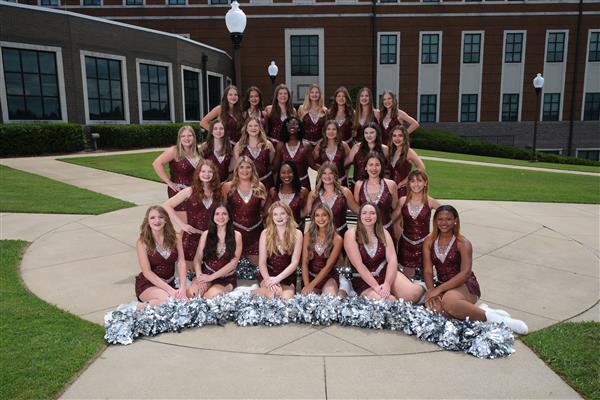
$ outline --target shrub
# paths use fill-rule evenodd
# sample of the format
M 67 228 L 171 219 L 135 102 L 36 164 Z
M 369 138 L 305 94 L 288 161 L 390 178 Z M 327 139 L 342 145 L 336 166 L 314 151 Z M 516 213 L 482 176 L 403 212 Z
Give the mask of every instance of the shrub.
M 42 124 L 0 124 L 0 157 L 24 156 L 76 152 L 84 149 L 84 139 L 82 127 L 77 124 L 55 123 L 46 123 Z
M 186 125 L 191 125 L 197 133 L 198 142 L 204 141 L 205 135 L 205 131 L 199 127 L 199 123 L 173 123 L 175 124 L 139 125 L 97 125 L 91 126 L 91 132 L 101 134 L 97 142 L 99 148 L 112 149 L 128 149 L 158 147 L 167 147 L 175 144 L 177 139 L 177 134 L 180 127 Z

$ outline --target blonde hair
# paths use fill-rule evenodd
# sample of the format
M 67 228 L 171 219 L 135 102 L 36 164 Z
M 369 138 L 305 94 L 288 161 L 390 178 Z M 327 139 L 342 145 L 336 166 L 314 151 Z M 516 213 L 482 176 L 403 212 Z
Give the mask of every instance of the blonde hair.
M 333 162 L 327 161 L 322 164 L 318 171 L 315 188 L 313 195 L 313 199 L 314 198 L 318 197 L 320 192 L 323 188 L 324 184 L 322 182 L 321 178 L 326 169 L 329 169 L 335 175 L 335 179 L 333 180 L 334 190 L 337 196 L 338 195 L 342 194 L 342 187 L 339 178 L 339 173 L 337 167 Z
M 367 92 L 369 96 L 368 111 L 367 109 L 365 120 L 365 125 L 369 124 L 368 123 L 376 121 L 373 105 L 373 96 L 371 90 L 367 87 L 362 87 L 358 93 L 356 99 L 356 108 L 354 116 L 354 126 L 357 128 L 361 126 L 361 122 L 360 120 L 363 113 L 363 107 L 360 103 L 360 97 L 363 92 Z
M 449 205 L 440 205 L 436 210 L 433 217 L 433 220 L 431 236 L 433 240 L 437 239 L 439 235 L 439 229 L 437 225 L 436 220 L 437 216 L 442 212 L 447 212 L 451 213 L 454 217 L 456 221 L 453 229 L 453 233 L 456 238 L 461 238 L 463 237 L 460 232 L 460 220 L 459 215 L 457 211 L 453 206 Z
M 381 215 L 378 208 L 374 205 L 370 203 L 364 203 L 359 209 L 357 222 L 356 229 L 356 239 L 359 244 L 369 244 L 369 238 L 366 229 L 361 220 L 361 215 L 362 211 L 365 207 L 370 206 L 374 208 L 377 217 L 375 225 L 374 230 L 375 235 L 379 241 L 384 245 L 382 246 L 387 246 Z
M 314 88 L 318 88 L 320 94 L 318 102 L 319 109 L 318 116 L 319 118 L 325 115 L 324 100 L 322 91 L 319 85 L 315 84 L 310 84 L 305 93 L 303 104 L 302 103 L 301 107 L 305 112 L 309 112 L 311 108 L 310 91 Z
M 258 148 L 262 149 L 266 147 L 272 147 L 271 143 L 269 142 L 266 134 L 259 119 L 255 117 L 249 117 L 245 122 L 242 128 L 241 132 L 241 136 L 239 142 L 238 142 L 240 150 L 242 150 L 248 145 L 249 141 L 249 136 L 247 130 L 249 123 L 253 121 L 257 123 L 259 127 L 258 144 Z
M 279 253 L 278 248 L 282 248 L 285 254 L 289 255 L 293 253 L 295 246 L 297 225 L 294 219 L 293 213 L 290 207 L 286 204 L 280 201 L 272 203 L 268 210 L 268 214 L 266 220 L 266 248 L 268 257 Z M 282 244 L 280 241 L 273 218 L 273 213 L 276 208 L 282 208 L 286 213 L 288 217 L 285 228 L 284 238 Z
M 405 204 L 409 202 L 412 198 L 415 193 L 411 190 L 410 183 L 411 180 L 420 178 L 426 183 L 421 193 L 422 195 L 423 203 L 428 202 L 428 195 L 429 179 L 426 173 L 422 171 L 418 170 L 413 170 L 408 174 L 407 181 L 407 189 L 406 202 Z
M 253 161 L 247 156 L 242 155 L 238 159 L 234 168 L 233 177 L 231 181 L 231 187 L 230 191 L 228 195 L 234 192 L 238 188 L 240 180 L 239 177 L 239 169 L 242 163 L 246 163 L 250 165 L 252 170 L 252 174 L 251 181 L 252 191 L 255 196 L 262 199 L 266 199 L 266 192 L 264 188 L 261 184 Z
M 188 131 L 192 133 L 193 137 L 193 142 L 191 148 L 193 154 L 196 158 L 200 158 L 200 154 L 198 148 L 196 134 L 193 128 L 188 125 L 183 125 L 178 131 L 178 135 L 176 143 L 177 154 L 176 155 L 176 161 L 179 161 L 186 157 L 186 152 L 181 142 L 181 136 L 183 132 Z
M 163 228 L 164 239 L 163 240 L 163 248 L 171 250 L 176 247 L 176 232 L 168 214 L 162 206 L 155 205 L 149 207 L 146 212 L 144 219 L 140 227 L 140 232 L 139 239 L 148 251 L 155 251 L 157 245 L 152 234 L 152 231 L 149 225 L 149 213 L 154 210 L 158 211 L 159 215 L 165 219 L 165 225 Z
M 324 210 L 327 214 L 329 219 L 325 234 L 325 239 L 326 247 L 324 251 L 323 256 L 327 258 L 329 257 L 333 248 L 333 241 L 336 231 L 333 221 L 333 214 L 330 207 L 324 203 L 319 203 L 312 209 L 309 228 L 307 234 L 309 236 L 308 255 L 308 259 L 312 260 L 314 256 L 314 245 L 317 241 L 319 229 L 315 222 L 315 215 L 318 210 Z

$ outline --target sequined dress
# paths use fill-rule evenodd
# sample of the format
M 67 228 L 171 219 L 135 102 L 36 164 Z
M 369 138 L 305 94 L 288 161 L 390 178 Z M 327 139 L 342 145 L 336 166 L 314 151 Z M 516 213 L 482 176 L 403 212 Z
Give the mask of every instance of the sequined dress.
M 229 176 L 229 168 L 232 157 L 231 154 L 218 155 L 214 151 L 206 157 L 206 158 L 214 163 L 218 171 L 221 182 L 227 181 Z
M 315 122 L 308 111 L 302 119 L 303 126 L 304 130 L 304 139 L 308 141 L 314 146 L 322 137 L 322 133 L 326 118 L 323 116 L 319 117 Z
M 241 135 L 239 122 L 232 115 L 228 114 L 227 119 L 224 126 L 226 134 L 232 144 L 236 144 L 239 140 Z
M 218 271 L 231 261 L 232 257 L 227 257 L 224 253 L 215 259 L 208 261 L 204 260 L 202 267 L 202 273 L 210 275 Z M 237 277 L 236 272 L 234 269 L 229 275 L 216 279 L 211 282 L 214 285 L 218 284 L 224 286 L 231 284 L 234 289 L 237 285 Z
M 406 202 L 401 209 L 401 214 L 403 221 L 403 232 L 399 244 L 398 252 L 399 254 L 399 262 L 403 267 L 421 269 L 422 267 L 423 241 L 430 232 L 431 209 L 427 202 L 423 204 L 423 208 L 414 210 L 414 217 L 411 215 L 408 202 Z
M 181 188 L 182 189 L 191 185 L 195 169 L 198 164 L 199 160 L 194 160 L 184 157 L 178 161 L 174 159 L 169 162 L 170 174 L 170 180 L 177 185 L 182 185 Z M 185 211 L 186 202 L 183 202 L 174 209 L 177 211 Z M 167 186 L 168 197 L 170 198 L 178 193 Z
M 175 268 L 178 258 L 178 252 L 175 246 L 165 258 L 158 250 L 154 249 L 146 251 L 150 265 L 150 269 L 160 278 L 167 282 L 170 286 L 174 288 Z M 135 290 L 136 296 L 139 301 L 143 301 L 138 297 L 147 289 L 155 285 L 147 279 L 142 273 L 139 273 L 135 281 Z
M 210 218 L 213 210 L 216 206 L 216 202 L 211 199 L 207 199 L 201 200 L 196 192 L 194 190 L 187 201 L 186 211 L 187 217 L 187 223 L 197 229 L 203 231 L 207 230 Z M 185 258 L 186 260 L 191 261 L 194 259 L 200 238 L 201 233 L 195 234 L 196 233 L 190 234 L 186 232 L 183 232 L 182 239 Z
M 315 199 L 313 202 L 313 210 L 316 205 L 323 203 L 326 204 L 330 207 L 333 215 L 333 222 L 337 232 L 339 234 L 343 237 L 347 229 L 347 209 L 348 211 L 347 201 L 345 197 L 342 193 L 336 194 L 328 199 L 325 199 L 322 191 Z
M 267 258 L 267 267 L 269 276 L 274 277 L 278 275 L 286 268 L 290 265 L 292 259 L 292 255 L 286 254 L 282 254 L 278 253 L 272 255 Z M 295 269 L 289 276 L 283 279 L 280 283 L 282 285 L 288 285 L 288 286 L 296 284 L 296 273 Z M 259 274 L 259 285 L 263 280 L 262 274 Z
M 295 146 L 289 146 L 288 143 L 284 143 L 282 147 L 281 160 L 284 161 L 289 161 L 293 162 L 296 166 L 300 180 L 301 186 L 305 187 L 310 191 L 311 189 L 308 172 L 308 165 L 309 149 L 303 144 L 305 143 L 300 143 Z
M 336 123 L 337 121 L 340 130 L 341 136 L 343 141 L 350 145 L 351 145 L 354 139 L 353 140 L 352 129 L 352 123 L 351 118 L 345 118 L 341 124 L 340 123 L 338 119 L 336 119 Z
M 346 186 L 346 170 L 344 164 L 344 152 L 343 148 L 336 148 L 335 153 L 330 151 L 326 149 L 321 149 L 319 153 L 318 159 L 316 161 L 317 164 L 321 165 L 326 162 L 331 162 L 335 164 L 338 170 L 338 174 L 340 175 L 340 179 L 342 186 Z
M 408 160 L 404 160 L 401 164 L 394 154 L 389 165 L 390 176 L 391 176 L 398 186 L 398 198 L 406 196 L 407 192 L 407 187 L 405 182 L 401 187 L 400 183 L 406 179 L 412 168 L 412 164 Z
M 294 219 L 297 224 L 298 228 L 301 232 L 304 232 L 305 224 L 305 220 L 301 216 L 301 212 L 303 207 L 302 200 L 300 193 L 295 193 L 283 194 L 279 191 L 275 191 L 273 195 L 273 190 L 270 193 L 270 198 L 271 202 L 281 201 L 288 205 L 291 209 L 294 216 Z
M 378 239 L 377 242 L 377 246 L 375 252 L 370 254 L 367 248 L 364 244 L 358 244 L 361 257 L 363 263 L 379 284 L 383 284 L 385 280 L 387 263 L 385 247 Z M 371 287 L 367 282 L 363 280 L 359 273 L 354 273 L 354 277 L 352 283 L 353 287 L 357 294 L 362 294 L 367 289 Z
M 283 124 L 283 120 L 284 120 L 288 117 L 284 115 L 278 117 L 271 112 L 269 116 L 268 123 L 269 121 L 267 135 L 270 140 L 275 143 L 281 141 L 281 132 Z
M 392 222 L 391 217 L 392 211 L 392 204 L 393 198 L 387 184 L 384 179 L 380 179 L 380 188 L 376 198 L 369 198 L 367 180 L 363 181 L 359 195 L 360 206 L 368 202 L 372 204 L 379 209 L 384 227 L 386 229 L 392 234 Z
M 455 237 L 453 237 L 449 247 L 448 254 L 444 257 L 443 253 L 436 249 L 437 245 L 437 241 L 432 244 L 430 250 L 432 263 L 436 271 L 438 279 L 443 283 L 455 277 L 460 271 L 461 257 Z M 472 294 L 481 297 L 480 287 L 476 278 L 472 271 L 466 283 L 468 291 Z
M 389 145 L 392 133 L 392 132 L 396 126 L 400 125 L 400 123 L 397 118 L 392 118 L 388 121 L 386 121 L 383 118 L 380 124 L 382 136 L 382 143 L 388 145 Z
M 242 151 L 240 155 L 244 155 L 249 157 L 253 161 L 258 175 L 260 180 L 268 191 L 274 184 L 273 176 L 271 168 L 271 163 L 270 158 L 271 150 L 265 146 L 265 147 L 255 150 L 251 150 L 249 146 L 246 146 Z
M 234 228 L 241 233 L 242 237 L 244 254 L 249 255 L 258 255 L 260 234 L 263 228 L 261 213 L 262 205 L 262 201 L 252 193 L 249 199 L 245 202 L 238 190 L 233 191 L 228 197 L 228 204 L 231 210 Z
M 314 280 L 316 277 L 326 265 L 328 258 L 324 255 L 324 251 L 321 253 L 319 253 L 319 249 L 315 242 L 315 244 L 313 247 L 313 257 L 308 264 L 310 280 Z M 339 280 L 338 275 L 335 270 L 335 268 L 331 268 L 329 272 L 315 287 L 315 289 L 322 289 L 325 283 L 331 278 L 333 278 L 339 286 Z

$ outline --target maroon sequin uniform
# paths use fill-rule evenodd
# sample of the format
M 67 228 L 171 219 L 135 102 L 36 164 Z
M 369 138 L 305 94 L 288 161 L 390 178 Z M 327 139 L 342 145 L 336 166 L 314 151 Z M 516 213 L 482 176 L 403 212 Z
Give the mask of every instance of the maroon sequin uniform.
M 190 186 L 192 181 L 194 170 L 195 172 L 195 167 L 185 156 L 181 160 L 177 161 L 174 159 L 169 162 L 170 174 L 170 178 L 173 183 L 178 184 L 182 184 L 186 186 Z M 185 211 L 186 202 L 184 201 L 174 209 L 177 211 Z M 179 192 L 176 192 L 167 186 L 167 191 L 169 199 L 172 197 Z
M 222 161 L 219 161 L 219 158 L 212 152 L 206 158 L 214 163 L 218 171 L 221 182 L 227 181 L 229 176 L 229 168 L 232 157 L 232 154 L 226 154 L 222 156 Z
M 239 141 L 241 135 L 240 130 L 239 122 L 232 115 L 228 114 L 225 124 L 224 128 L 227 136 L 231 142 L 235 144 Z
M 362 175 L 365 170 L 366 164 L 366 156 L 368 155 L 361 150 L 358 150 L 354 157 L 353 162 L 354 170 L 353 174 L 353 178 L 354 182 L 358 181 L 358 180 L 362 179 Z
M 331 207 L 330 206 L 333 216 L 333 222 L 337 232 L 339 234 L 343 237 L 347 229 L 347 201 L 345 197 L 342 193 L 338 193 L 336 197 L 335 201 Z M 313 209 L 317 205 L 322 203 L 321 196 L 320 194 L 313 202 Z
M 197 229 L 203 231 L 207 230 L 211 214 L 216 205 L 214 200 L 207 209 L 197 193 L 194 190 L 187 201 L 186 211 L 187 217 L 187 223 Z M 186 232 L 183 232 L 182 239 L 185 259 L 189 261 L 193 260 L 196 253 L 201 234 L 190 234 Z
M 275 116 L 273 112 L 269 116 L 268 123 L 269 121 L 267 135 L 269 139 L 273 142 L 277 142 L 281 141 L 281 133 L 283 122 L 280 117 Z
M 406 159 L 402 164 L 398 160 L 393 166 L 391 161 L 389 167 L 390 175 L 395 182 L 398 186 L 398 198 L 406 196 L 407 192 L 407 188 L 406 183 L 401 186 L 400 187 L 400 183 L 406 179 L 412 168 L 412 164 Z
M 353 141 L 352 128 L 352 123 L 351 118 L 346 117 L 344 121 L 339 127 L 341 135 L 343 141 L 350 145 L 351 145 Z
M 311 119 L 310 113 L 307 112 L 302 119 L 303 126 L 304 130 L 304 139 L 308 140 L 314 146 L 322 137 L 322 133 L 326 118 L 322 116 L 318 119 L 316 123 Z
M 436 271 L 438 279 L 443 283 L 451 279 L 460 272 L 461 257 L 456 240 L 455 240 L 450 249 L 443 263 L 437 256 L 432 243 L 430 250 L 432 263 Z M 468 291 L 472 294 L 481 297 L 480 287 L 476 278 L 472 271 L 466 283 Z
M 393 230 L 391 221 L 392 207 L 392 203 L 393 199 L 390 191 L 387 184 L 384 179 L 381 179 L 380 184 L 382 187 L 381 194 L 377 200 L 377 202 L 373 202 L 367 195 L 367 180 L 363 181 L 359 195 L 360 206 L 368 202 L 372 204 L 379 209 L 384 227 L 386 229 L 392 234 Z
M 423 240 L 430 232 L 431 209 L 426 201 L 417 217 L 413 219 L 408 210 L 408 203 L 404 204 L 401 211 L 401 215 L 403 220 L 403 231 L 398 250 L 399 256 L 399 263 L 404 267 L 422 269 Z
M 372 258 L 370 256 L 363 245 L 359 244 L 359 250 L 361 257 L 363 263 L 372 274 L 375 273 L 382 263 L 387 264 L 385 246 L 379 241 L 378 241 L 376 253 Z M 371 288 L 369 284 L 363 280 L 361 276 L 356 272 L 352 283 L 353 287 L 357 294 L 362 294 L 366 289 Z M 377 276 L 373 276 L 379 284 L 384 284 L 386 273 L 386 265 L 384 265 Z
M 263 184 L 267 192 L 274 184 L 273 176 L 271 169 L 270 153 L 270 149 L 265 146 L 260 151 L 260 152 L 256 158 L 254 157 L 248 147 L 245 147 L 242 151 L 240 155 L 244 155 L 249 157 L 253 161 L 258 175 L 260 180 Z
M 305 220 L 301 217 L 301 213 L 303 206 L 301 197 L 300 193 L 295 193 L 291 201 L 288 203 L 282 200 L 278 191 L 275 191 L 275 194 L 271 193 L 270 198 L 271 202 L 281 201 L 285 203 L 289 206 L 292 211 L 294 218 L 299 230 L 304 233 L 305 224 Z
M 222 256 L 212 260 L 208 261 L 204 260 L 202 267 L 202 273 L 205 274 L 210 275 L 218 271 L 231 261 L 232 257 L 227 257 L 223 254 Z M 233 272 L 226 276 L 216 279 L 211 282 L 214 285 L 218 284 L 224 286 L 231 284 L 234 289 L 237 285 L 237 278 L 235 270 Z
M 166 259 L 157 251 L 153 249 L 146 251 L 150 265 L 150 269 L 160 278 L 168 282 L 171 287 L 175 288 L 174 283 L 175 266 L 178 259 L 178 252 L 176 246 L 171 250 L 171 254 Z M 135 284 L 135 292 L 138 300 L 142 301 L 139 297 L 146 289 L 155 286 L 141 273 L 136 277 Z
M 380 124 L 382 136 L 382 143 L 388 145 L 389 145 L 392 133 L 392 132 L 396 126 L 400 125 L 400 123 L 397 118 L 394 118 L 390 119 L 389 123 L 386 127 L 382 116 L 382 120 Z
M 263 228 L 261 215 L 262 203 L 261 199 L 252 194 L 248 203 L 244 202 L 237 190 L 234 190 L 228 197 L 228 204 L 230 208 L 235 229 L 241 232 L 243 244 L 244 254 L 251 255 L 258 255 L 259 241 L 261 232 Z
M 293 162 L 296 166 L 297 170 L 300 180 L 301 186 L 306 187 L 310 192 L 311 188 L 308 173 L 308 165 L 309 149 L 303 144 L 305 143 L 300 143 L 298 148 L 293 158 L 289 151 L 288 147 L 285 142 L 282 147 L 281 158 L 282 161 L 289 161 Z
M 319 255 L 313 246 L 313 258 L 309 261 L 308 265 L 309 269 L 310 281 L 314 280 L 314 279 L 321 271 L 325 266 L 327 262 L 328 258 L 324 255 Z M 333 278 L 339 286 L 339 280 L 335 268 L 332 268 L 326 276 L 315 287 L 315 289 L 322 289 L 325 283 L 331 278 Z
M 267 267 L 269 276 L 274 277 L 278 275 L 286 268 L 291 264 L 292 256 L 288 254 L 275 254 L 267 257 Z M 288 286 L 296 284 L 296 273 L 295 269 L 289 276 L 283 279 L 280 283 L 282 285 L 288 285 Z M 259 274 L 259 285 L 263 280 L 262 274 Z
M 318 158 L 315 162 L 320 165 L 326 162 L 331 162 L 335 164 L 338 170 L 338 174 L 340 175 L 340 179 L 342 186 L 346 186 L 346 170 L 344 166 L 344 152 L 343 148 L 338 148 L 332 161 L 328 156 L 325 149 L 320 150 Z

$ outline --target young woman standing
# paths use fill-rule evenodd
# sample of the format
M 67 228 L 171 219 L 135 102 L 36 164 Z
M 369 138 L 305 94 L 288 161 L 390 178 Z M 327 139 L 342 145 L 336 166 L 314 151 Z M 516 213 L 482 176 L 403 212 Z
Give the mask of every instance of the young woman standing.
M 239 130 L 243 122 L 242 112 L 240 102 L 240 95 L 237 87 L 231 85 L 226 87 L 220 105 L 218 105 L 208 112 L 200 122 L 200 126 L 208 131 L 213 120 L 218 119 L 223 122 L 227 136 L 232 143 L 235 143 L 239 140 L 240 134 Z
M 306 91 L 303 104 L 298 109 L 298 116 L 302 121 L 304 129 L 304 139 L 308 141 L 314 147 L 321 138 L 323 129 L 328 111 L 324 104 L 321 88 L 316 84 L 311 84 Z

